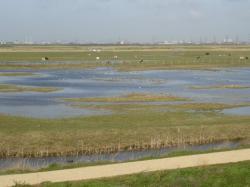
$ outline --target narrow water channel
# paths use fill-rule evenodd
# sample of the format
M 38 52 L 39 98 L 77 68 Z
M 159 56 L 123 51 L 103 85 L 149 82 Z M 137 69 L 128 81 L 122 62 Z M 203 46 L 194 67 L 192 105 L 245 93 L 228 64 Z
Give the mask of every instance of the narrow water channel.
M 166 156 L 171 153 L 182 151 L 208 151 L 224 149 L 232 149 L 236 148 L 240 146 L 240 141 L 224 141 L 226 142 L 221 142 L 202 145 L 189 145 L 170 148 L 154 149 L 150 150 L 134 151 L 125 151 L 116 153 L 108 154 L 89 155 L 73 156 L 54 157 L 38 158 L 14 158 L 0 159 L 0 170 L 23 169 L 37 170 L 38 169 L 45 168 L 53 164 L 63 165 L 76 164 L 92 163 L 105 162 L 120 162 L 133 161 L 148 158 L 158 158 L 164 156 Z

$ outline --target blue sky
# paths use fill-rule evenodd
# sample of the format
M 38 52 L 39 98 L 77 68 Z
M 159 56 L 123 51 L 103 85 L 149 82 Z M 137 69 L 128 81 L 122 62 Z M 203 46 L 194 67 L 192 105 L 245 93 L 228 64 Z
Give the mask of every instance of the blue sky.
M 0 0 L 0 40 L 24 40 L 27 38 L 36 41 L 59 41 L 104 42 L 114 42 L 120 40 L 139 42 L 146 42 L 170 40 L 188 40 L 199 41 L 200 38 L 210 40 L 216 39 L 220 40 L 227 36 L 234 39 L 238 36 L 240 40 L 250 40 L 250 0 Z

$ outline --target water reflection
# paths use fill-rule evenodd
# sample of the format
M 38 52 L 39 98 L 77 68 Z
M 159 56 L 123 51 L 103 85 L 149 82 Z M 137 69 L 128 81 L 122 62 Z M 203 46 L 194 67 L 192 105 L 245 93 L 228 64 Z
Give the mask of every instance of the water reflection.
M 192 86 L 226 85 L 230 84 L 250 86 L 250 81 L 249 76 L 250 72 L 250 68 L 219 69 L 215 71 L 187 70 L 173 70 L 151 71 L 120 72 L 109 68 L 99 68 L 88 70 L 52 70 L 30 71 L 36 76 L 14 77 L 0 77 L 0 84 L 13 84 L 29 86 L 57 87 L 62 89 L 61 91 L 49 93 L 33 93 L 29 92 L 19 93 L 0 93 L 0 112 L 6 114 L 49 118 L 53 117 L 52 113 L 42 111 L 54 111 L 55 117 L 63 116 L 67 111 L 68 116 L 85 115 L 91 115 L 91 110 L 82 111 L 79 109 L 75 109 L 64 103 L 60 98 L 96 97 L 114 96 L 127 94 L 133 92 L 141 93 L 168 94 L 176 96 L 191 98 L 195 102 L 207 102 L 226 103 L 233 104 L 250 102 L 250 89 L 191 89 Z M 17 110 L 22 110 L 22 112 L 17 112 Z M 97 114 L 94 110 L 92 114 Z M 44 113 L 39 115 L 35 113 Z

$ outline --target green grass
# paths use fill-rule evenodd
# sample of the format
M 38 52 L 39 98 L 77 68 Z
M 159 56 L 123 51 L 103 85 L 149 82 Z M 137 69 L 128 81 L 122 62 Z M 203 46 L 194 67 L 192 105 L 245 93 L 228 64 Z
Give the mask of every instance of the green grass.
M 58 91 L 60 90 L 59 88 L 47 87 L 39 87 L 25 86 L 21 86 L 9 84 L 0 84 L 0 93 L 3 92 L 1 93 L 17 92 L 40 92 L 45 93 Z
M 250 56 L 250 46 L 122 46 L 60 46 L 12 46 L 10 47 L 4 47 L 0 48 L 0 62 L 7 62 L 5 63 L 0 63 L 0 67 L 3 69 L 54 69 L 83 68 L 108 67 L 112 67 L 123 71 L 140 70 L 163 69 L 210 69 L 224 67 L 250 67 L 250 60 L 240 60 L 240 56 Z M 49 57 L 49 61 L 44 63 L 39 63 L 44 56 Z M 32 62 L 29 64 L 20 64 L 10 63 L 14 61 L 23 62 Z M 102 50 L 99 52 L 88 51 L 94 48 Z M 58 61 L 62 62 L 69 61 L 72 62 L 68 64 L 62 63 L 52 63 Z M 120 63 L 106 63 L 109 61 L 115 61 Z M 100 57 L 100 60 L 96 60 L 96 57 Z M 113 57 L 115 56 L 119 57 L 116 59 Z M 209 52 L 209 56 L 205 54 Z M 142 63 L 139 62 L 143 59 Z
M 143 186 L 146 187 L 165 186 L 174 187 L 178 186 L 179 187 L 194 186 L 205 187 L 216 186 L 239 187 L 246 186 L 246 187 L 250 185 L 250 161 L 236 163 L 220 165 L 198 167 L 192 168 L 171 170 L 167 171 L 162 171 L 146 173 L 110 178 L 82 181 L 71 182 L 51 183 L 47 182 L 36 186 L 41 187 L 77 187 L 79 186 L 84 187 L 130 187 L 128 186 L 139 187 Z M 18 186 L 26 186 L 24 185 L 15 185 Z
M 184 144 L 196 144 L 209 143 L 223 140 L 246 139 L 250 138 L 250 116 L 231 116 L 220 114 L 212 110 L 196 111 L 190 113 L 190 109 L 182 109 L 168 110 L 160 109 L 155 106 L 146 105 L 138 107 L 136 105 L 125 108 L 119 106 L 124 111 L 120 112 L 116 112 L 111 115 L 82 117 L 63 119 L 46 120 L 44 119 L 35 119 L 0 115 L 0 157 L 9 157 L 14 156 L 25 157 L 36 156 L 34 157 L 47 156 L 72 155 L 80 154 L 105 153 L 127 150 L 132 150 L 156 148 L 174 146 Z

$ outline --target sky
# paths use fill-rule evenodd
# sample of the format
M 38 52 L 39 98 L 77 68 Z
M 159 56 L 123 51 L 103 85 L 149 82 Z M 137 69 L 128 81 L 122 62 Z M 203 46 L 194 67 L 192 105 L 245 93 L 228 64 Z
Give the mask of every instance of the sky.
M 29 40 L 40 42 L 45 41 L 56 42 L 54 41 L 75 42 L 92 42 L 105 43 L 121 41 L 138 42 L 175 41 L 175 40 L 196 41 L 204 40 L 219 41 L 226 37 L 243 41 L 250 41 L 250 0 L 0 0 L 0 41 Z

